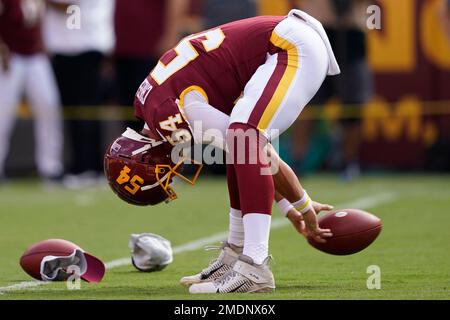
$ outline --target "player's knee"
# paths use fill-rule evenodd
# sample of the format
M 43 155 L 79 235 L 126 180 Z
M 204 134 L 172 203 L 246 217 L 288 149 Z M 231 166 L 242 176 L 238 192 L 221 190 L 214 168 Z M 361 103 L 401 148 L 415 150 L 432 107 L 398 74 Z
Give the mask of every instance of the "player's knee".
M 250 125 L 242 123 L 232 123 L 227 130 L 226 139 L 228 153 L 227 158 L 227 162 L 237 165 L 244 164 L 264 164 L 264 157 L 263 153 L 264 147 L 267 143 L 265 137 L 254 127 Z

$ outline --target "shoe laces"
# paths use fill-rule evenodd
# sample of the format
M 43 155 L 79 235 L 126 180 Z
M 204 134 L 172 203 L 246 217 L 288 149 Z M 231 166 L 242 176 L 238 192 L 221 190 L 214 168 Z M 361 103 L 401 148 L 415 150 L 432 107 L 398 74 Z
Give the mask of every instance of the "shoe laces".
M 204 246 L 204 250 L 207 251 L 218 250 L 222 249 L 222 246 L 212 245 L 206 245 L 208 246 Z
M 216 269 L 221 266 L 219 262 L 219 258 L 213 258 L 209 263 L 208 267 L 207 267 L 201 271 L 202 274 L 208 274 L 211 270 Z M 204 247 L 205 251 L 220 250 L 222 249 L 222 246 L 218 246 L 210 245 Z

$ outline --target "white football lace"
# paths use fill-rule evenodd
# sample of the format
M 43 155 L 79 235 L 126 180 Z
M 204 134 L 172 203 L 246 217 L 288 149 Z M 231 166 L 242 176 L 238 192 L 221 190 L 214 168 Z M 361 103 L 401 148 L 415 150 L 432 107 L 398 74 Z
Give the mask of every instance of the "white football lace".
M 204 269 L 203 269 L 201 273 L 205 275 L 209 275 L 210 274 L 212 270 L 216 270 L 220 268 L 224 265 L 219 262 L 218 258 L 217 258 L 210 261 L 209 266 Z
M 204 246 L 204 249 L 205 251 L 218 250 L 222 249 L 222 246 L 210 245 L 206 245 L 208 246 Z
M 202 270 L 201 274 L 209 274 L 211 270 L 218 268 L 220 265 L 218 262 L 218 258 L 216 258 L 212 260 L 209 262 L 209 266 Z M 220 246 L 216 246 L 210 245 L 204 247 L 205 251 L 218 250 L 222 249 L 221 248 Z

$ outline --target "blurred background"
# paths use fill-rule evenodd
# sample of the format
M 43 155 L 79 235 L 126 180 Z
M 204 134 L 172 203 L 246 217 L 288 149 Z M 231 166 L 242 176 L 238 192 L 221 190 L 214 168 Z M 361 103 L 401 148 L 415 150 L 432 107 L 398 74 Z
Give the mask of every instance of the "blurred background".
M 62 184 L 70 189 L 103 183 L 102 156 L 108 144 L 128 126 L 139 129 L 139 124 L 134 120 L 132 104 L 137 88 L 153 67 L 162 53 L 174 46 L 182 36 L 231 21 L 258 15 L 286 15 L 291 8 L 299 8 L 318 18 L 326 29 L 343 72 L 340 76 L 329 78 L 292 128 L 280 138 L 281 156 L 302 175 L 325 171 L 337 172 L 344 181 L 355 179 L 362 173 L 377 173 L 387 171 L 450 172 L 450 0 L 299 0 L 95 0 L 0 0 L 0 179 L 4 182 L 18 178 L 39 176 L 45 183 Z M 216 166 L 207 169 L 210 174 L 223 174 L 223 168 Z M 381 12 L 373 11 L 371 5 L 378 5 Z M 375 28 L 368 29 L 368 19 Z

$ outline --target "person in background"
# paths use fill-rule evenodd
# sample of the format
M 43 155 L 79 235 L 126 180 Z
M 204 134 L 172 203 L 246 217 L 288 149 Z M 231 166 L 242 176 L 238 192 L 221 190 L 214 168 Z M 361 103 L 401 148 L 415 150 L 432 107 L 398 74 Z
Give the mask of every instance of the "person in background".
M 373 76 L 367 62 L 366 41 L 366 9 L 370 3 L 365 0 L 302 0 L 297 2 L 301 9 L 317 18 L 324 26 L 341 67 L 342 73 L 336 77 L 327 78 L 316 96 L 311 103 L 321 105 L 325 104 L 330 98 L 336 97 L 348 109 L 343 111 L 346 116 L 341 122 L 343 133 L 342 157 L 344 170 L 343 175 L 344 180 L 350 180 L 360 174 L 359 156 L 361 141 L 361 131 L 360 110 L 363 105 L 371 99 L 373 92 Z M 301 162 L 307 153 L 312 125 L 312 121 L 305 120 L 297 124 L 294 130 L 295 148 L 297 162 Z
M 115 34 L 116 38 L 114 54 L 119 104 L 125 107 L 129 107 L 133 105 L 135 94 L 142 80 L 156 64 L 160 55 L 176 44 L 180 37 L 183 20 L 188 4 L 187 0 L 156 0 L 152 1 L 144 0 L 129 1 L 125 0 L 116 0 L 114 19 Z M 125 125 L 137 129 L 138 121 L 128 121 Z
M 113 50 L 114 42 L 113 21 L 112 17 L 114 5 L 114 1 L 108 0 L 48 0 L 48 9 L 44 24 L 44 37 L 48 49 L 52 56 L 52 62 L 61 95 L 62 103 L 69 116 L 67 123 L 71 145 L 71 174 L 65 180 L 67 187 L 80 188 L 97 183 L 97 178 L 102 170 L 102 152 L 100 125 L 96 108 L 100 104 L 101 86 L 100 76 L 103 59 Z M 79 25 L 76 24 L 78 18 Z
M 202 0 L 203 12 L 204 28 L 210 28 L 227 23 L 238 20 L 253 17 L 257 15 L 257 0 L 230 0 L 226 1 L 216 0 Z
M 63 173 L 62 150 L 62 126 L 59 97 L 56 83 L 49 60 L 44 51 L 41 34 L 41 22 L 45 6 L 42 0 L 0 0 L 0 181 L 4 176 L 4 166 L 9 146 L 9 142 L 16 116 L 16 110 L 24 93 L 31 107 L 35 121 L 34 127 L 36 144 L 36 160 L 38 172 L 46 182 L 59 182 Z
M 443 0 L 438 12 L 438 17 L 441 22 L 442 27 L 447 37 L 449 44 L 450 42 L 450 0 Z

